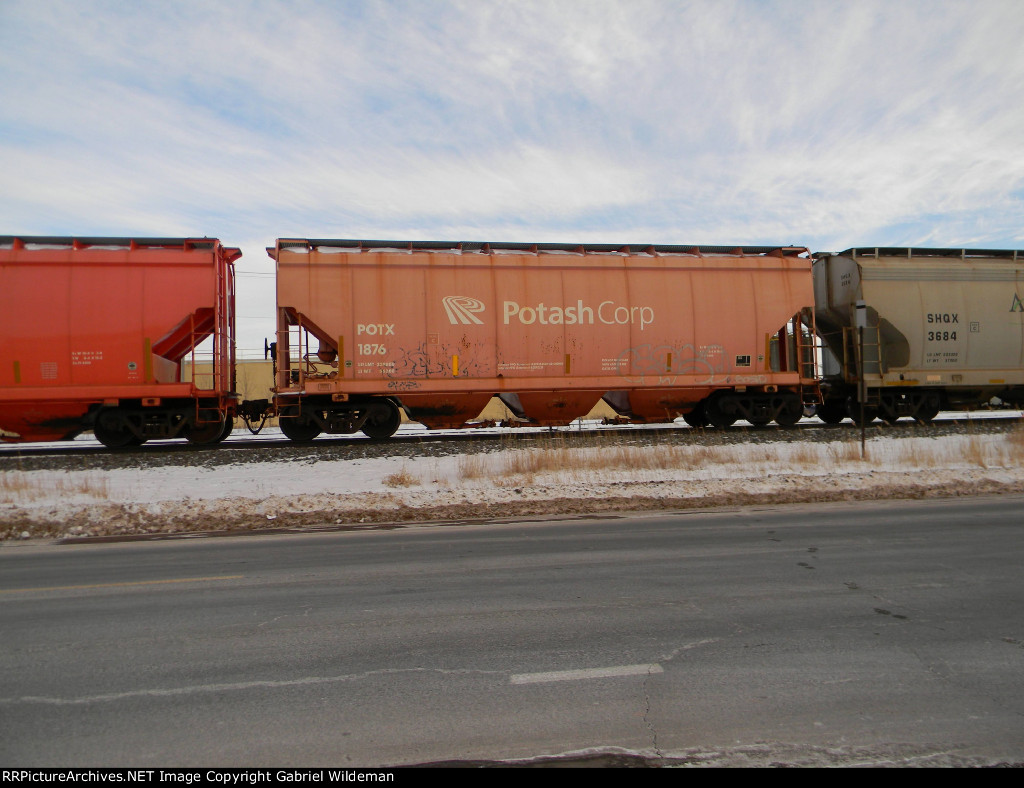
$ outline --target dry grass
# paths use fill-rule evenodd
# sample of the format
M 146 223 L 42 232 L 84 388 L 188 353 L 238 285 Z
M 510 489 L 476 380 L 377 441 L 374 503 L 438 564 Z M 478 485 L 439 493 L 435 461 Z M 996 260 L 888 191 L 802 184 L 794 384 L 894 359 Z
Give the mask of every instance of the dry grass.
M 421 482 L 419 478 L 404 467 L 399 470 L 384 477 L 381 482 L 386 486 L 393 488 L 419 486 Z
M 491 479 L 502 485 L 529 483 L 539 475 L 558 475 L 561 479 L 582 480 L 604 473 L 639 471 L 690 471 L 735 465 L 754 471 L 775 472 L 788 470 L 797 473 L 862 464 L 865 470 L 883 467 L 894 469 L 924 469 L 968 465 L 987 469 L 1017 467 L 1024 456 L 1024 430 L 1023 426 L 1004 436 L 969 434 L 960 442 L 908 440 L 888 442 L 883 452 L 878 444 L 868 443 L 866 460 L 862 460 L 860 440 L 847 440 L 839 442 L 708 446 L 704 445 L 660 445 L 642 447 L 627 444 L 614 437 L 600 437 L 588 443 L 570 446 L 562 442 L 548 448 L 508 449 L 496 454 L 479 454 L 459 457 L 458 476 L 463 481 Z
M 73 474 L 65 473 L 56 479 L 52 478 L 46 481 L 40 481 L 33 474 L 19 471 L 0 472 L 0 503 L 14 503 L 49 498 L 55 500 L 75 496 L 85 496 L 98 499 L 105 499 L 109 497 L 109 486 L 106 479 L 93 474 Z
M 1002 435 L 984 435 L 968 430 L 968 434 L 958 441 L 926 442 L 909 442 L 905 444 L 892 444 L 888 454 L 888 464 L 914 468 L 939 468 L 968 465 L 984 469 L 1019 467 L 1024 456 L 1024 428 L 1019 427 Z
M 853 441 L 846 441 L 838 443 L 832 443 L 826 444 L 828 461 L 834 464 L 846 464 L 861 461 L 861 448 L 859 442 Z
M 483 454 L 463 456 L 458 459 L 459 477 L 465 480 L 487 478 L 497 475 L 532 476 L 547 473 L 572 473 L 581 474 L 610 470 L 647 470 L 692 469 L 701 467 L 712 460 L 713 452 L 707 447 L 690 447 L 666 446 L 646 448 L 613 444 L 604 449 L 559 447 L 548 449 L 538 448 L 511 450 L 494 455 Z
M 1016 455 L 1020 455 L 1024 454 L 1024 419 L 1016 424 L 1014 428 L 1006 434 L 1005 438 L 1007 446 L 1012 453 Z
M 459 474 L 462 479 L 471 480 L 486 478 L 492 475 L 489 460 L 489 455 L 479 454 L 474 454 L 470 455 L 461 455 L 458 459 L 458 464 Z
M 458 474 L 463 481 L 498 477 L 531 478 L 544 474 L 568 474 L 577 479 L 603 472 L 628 471 L 694 471 L 711 466 L 737 463 L 752 464 L 772 463 L 778 461 L 777 453 L 770 446 L 718 447 L 695 445 L 667 445 L 643 447 L 621 443 L 613 439 L 602 442 L 602 446 L 537 448 L 510 450 L 497 454 L 482 454 L 459 457 Z M 814 461 L 808 452 L 807 462 Z

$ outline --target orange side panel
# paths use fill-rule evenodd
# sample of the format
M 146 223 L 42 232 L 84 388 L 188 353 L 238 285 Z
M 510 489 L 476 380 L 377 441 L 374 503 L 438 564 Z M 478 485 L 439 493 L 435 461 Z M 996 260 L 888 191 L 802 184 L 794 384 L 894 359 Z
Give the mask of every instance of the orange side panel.
M 56 441 L 74 438 L 81 430 L 82 419 L 88 410 L 88 402 L 50 402 L 42 400 L 23 402 L 3 402 L 2 430 L 12 435 L 0 434 L 0 439 L 7 441 Z
M 222 247 L 217 239 L 93 239 L 22 237 L 0 236 L 0 429 L 26 435 L 56 432 L 30 414 L 62 401 L 58 418 L 66 420 L 105 400 L 138 397 L 198 396 L 200 392 L 181 378 L 180 361 L 202 340 L 214 337 L 207 352 L 217 366 L 212 396 L 220 396 L 231 389 L 234 354 L 233 260 L 241 253 Z
M 420 394 L 410 394 L 402 398 L 403 404 L 408 408 L 412 418 L 430 429 L 455 429 L 460 427 L 466 422 L 476 417 L 486 406 L 490 398 L 490 394 L 446 392 L 440 396 L 436 393 Z
M 606 391 L 631 391 L 635 414 L 645 418 L 685 409 L 715 389 L 733 386 L 799 385 L 798 374 L 772 372 L 767 338 L 778 333 L 797 312 L 813 305 L 811 262 L 806 249 L 712 251 L 671 249 L 517 248 L 397 245 L 389 249 L 378 242 L 282 240 L 269 252 L 277 261 L 279 324 L 279 393 L 385 393 L 426 408 L 457 392 L 517 393 L 528 416 L 542 422 L 562 423 L 585 412 Z M 316 350 L 295 345 L 300 325 L 315 333 L 320 344 L 338 349 L 342 356 L 333 371 L 305 363 Z
M 598 391 L 579 391 L 570 389 L 551 391 L 524 391 L 517 394 L 519 402 L 524 412 L 536 423 L 543 426 L 554 426 L 567 424 L 589 413 L 605 393 Z

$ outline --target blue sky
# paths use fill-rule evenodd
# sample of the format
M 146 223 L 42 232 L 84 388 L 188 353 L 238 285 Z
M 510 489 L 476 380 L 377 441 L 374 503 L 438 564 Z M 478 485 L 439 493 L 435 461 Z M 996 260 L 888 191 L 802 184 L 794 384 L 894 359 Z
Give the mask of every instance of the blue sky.
M 272 262 L 263 250 L 278 237 L 444 240 L 805 245 L 819 252 L 860 245 L 1024 247 L 1024 1 L 696 0 L 474 0 L 288 1 L 230 0 L 0 0 L 0 234 L 214 236 L 243 249 L 239 295 L 240 346 L 255 349 L 273 329 Z

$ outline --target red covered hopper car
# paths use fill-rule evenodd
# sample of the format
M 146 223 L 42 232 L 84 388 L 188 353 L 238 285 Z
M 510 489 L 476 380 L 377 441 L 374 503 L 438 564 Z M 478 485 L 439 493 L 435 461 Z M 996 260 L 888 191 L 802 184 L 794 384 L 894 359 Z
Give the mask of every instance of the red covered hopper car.
M 217 239 L 24 237 L 0 236 L 0 433 L 4 439 L 29 441 L 67 439 L 88 428 L 108 447 L 137 445 L 148 439 L 181 436 L 198 443 L 213 443 L 228 434 L 237 405 L 234 389 L 234 261 L 241 251 L 223 246 Z

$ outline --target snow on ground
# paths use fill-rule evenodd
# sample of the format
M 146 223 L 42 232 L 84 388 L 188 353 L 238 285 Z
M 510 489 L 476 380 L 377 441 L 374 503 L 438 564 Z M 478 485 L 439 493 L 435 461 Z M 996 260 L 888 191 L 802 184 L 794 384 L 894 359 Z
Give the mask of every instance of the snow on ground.
M 365 527 L 369 524 L 540 516 L 753 504 L 1024 492 L 1024 432 L 897 438 L 875 429 L 866 444 L 867 458 L 861 460 L 859 432 L 847 429 L 829 441 L 768 442 L 716 445 L 668 445 L 642 448 L 621 444 L 612 436 L 588 448 L 522 449 L 512 444 L 493 453 L 390 459 L 317 460 L 313 454 L 303 460 L 241 462 L 213 467 L 175 466 L 97 470 L 16 470 L 10 462 L 0 466 L 0 538 L 69 537 L 232 530 Z

